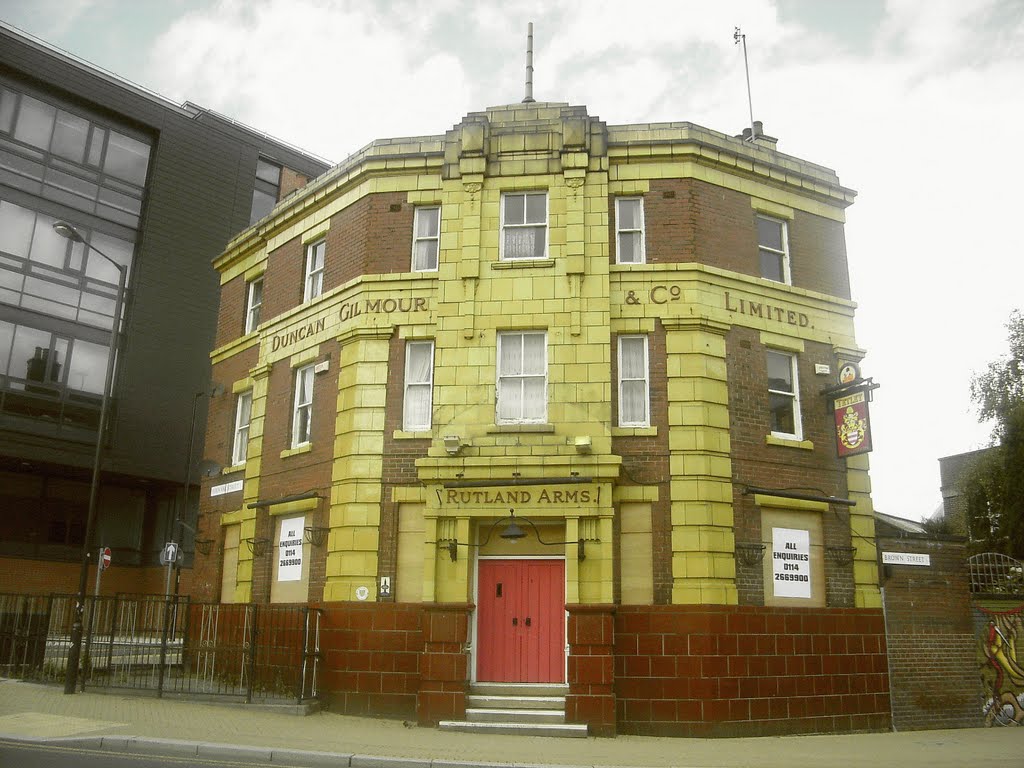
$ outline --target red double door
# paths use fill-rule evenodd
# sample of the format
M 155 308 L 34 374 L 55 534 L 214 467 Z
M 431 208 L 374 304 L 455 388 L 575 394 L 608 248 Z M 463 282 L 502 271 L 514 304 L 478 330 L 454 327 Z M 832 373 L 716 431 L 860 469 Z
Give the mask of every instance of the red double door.
M 484 682 L 559 683 L 565 681 L 565 627 L 564 560 L 502 560 L 479 560 L 477 607 L 477 681 Z

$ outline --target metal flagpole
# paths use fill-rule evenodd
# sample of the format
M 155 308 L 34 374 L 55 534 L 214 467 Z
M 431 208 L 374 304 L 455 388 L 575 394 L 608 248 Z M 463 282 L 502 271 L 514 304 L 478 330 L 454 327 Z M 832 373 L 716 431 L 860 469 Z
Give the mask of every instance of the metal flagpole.
M 756 137 L 752 105 L 752 100 L 747 50 L 745 40 L 745 34 L 742 33 L 740 27 L 734 27 L 734 44 L 742 44 L 746 77 L 746 81 L 748 94 L 748 102 L 750 118 L 750 129 L 751 127 L 750 141 L 753 141 Z

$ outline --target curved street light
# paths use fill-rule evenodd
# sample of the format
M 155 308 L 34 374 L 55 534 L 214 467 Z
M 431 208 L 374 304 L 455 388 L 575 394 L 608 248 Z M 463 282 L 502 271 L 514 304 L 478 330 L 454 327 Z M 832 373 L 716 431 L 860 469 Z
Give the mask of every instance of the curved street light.
M 121 330 L 121 318 L 128 267 L 119 263 L 85 240 L 74 226 L 64 221 L 56 221 L 53 225 L 54 231 L 60 236 L 91 249 L 108 261 L 118 270 L 118 284 L 111 335 L 94 453 L 87 515 L 82 548 L 80 571 L 65 677 L 64 694 L 74 694 L 77 684 L 83 632 L 83 618 L 87 587 L 91 537 L 95 521 L 101 458 L 114 369 L 115 358 L 119 345 Z

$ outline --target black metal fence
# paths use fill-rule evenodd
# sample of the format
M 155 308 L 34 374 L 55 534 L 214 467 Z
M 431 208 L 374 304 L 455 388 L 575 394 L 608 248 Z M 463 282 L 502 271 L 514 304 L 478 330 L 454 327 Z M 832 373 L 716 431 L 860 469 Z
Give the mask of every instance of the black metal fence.
M 318 698 L 320 609 L 299 605 L 214 604 L 193 602 L 186 597 L 172 598 L 149 595 L 121 595 L 86 599 L 79 679 L 81 687 L 135 689 L 195 697 L 232 697 L 273 701 L 304 701 Z M 44 596 L 0 594 L 0 674 L 26 679 L 63 680 L 67 663 L 75 601 L 73 594 Z

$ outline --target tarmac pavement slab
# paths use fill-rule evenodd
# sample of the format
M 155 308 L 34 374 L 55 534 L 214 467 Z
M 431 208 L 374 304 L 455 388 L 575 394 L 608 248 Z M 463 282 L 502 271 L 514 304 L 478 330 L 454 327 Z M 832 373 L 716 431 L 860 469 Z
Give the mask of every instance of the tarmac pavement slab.
M 0 737 L 19 740 L 73 742 L 83 747 L 127 751 L 202 755 L 207 758 L 246 759 L 257 765 L 331 765 L 358 768 L 453 768 L 512 766 L 517 768 L 599 766 L 638 768 L 831 768 L 885 768 L 960 768 L 993 762 L 1008 766 L 1024 766 L 1024 728 L 1004 728 L 728 739 L 697 739 L 630 736 L 578 739 L 443 732 L 400 721 L 320 712 L 304 717 L 260 710 L 259 706 L 227 706 L 108 693 L 64 695 L 61 687 L 0 679 Z

